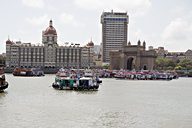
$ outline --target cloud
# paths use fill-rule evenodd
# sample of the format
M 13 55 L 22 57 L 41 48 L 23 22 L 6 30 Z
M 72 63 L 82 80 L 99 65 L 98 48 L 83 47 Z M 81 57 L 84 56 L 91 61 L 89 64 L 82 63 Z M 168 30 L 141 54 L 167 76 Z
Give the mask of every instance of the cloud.
M 64 13 L 63 12 L 60 16 L 60 20 L 63 22 L 61 23 L 68 24 L 72 22 L 74 22 L 74 16 L 70 14 Z
M 169 23 L 164 30 L 163 35 L 162 34 L 163 39 L 165 39 L 170 41 L 174 41 L 191 39 L 192 27 L 192 23 L 187 20 L 180 18 L 178 18 L 174 20 Z
M 27 6 L 32 7 L 39 8 L 43 8 L 44 6 L 44 1 L 42 0 L 22 0 L 22 3 Z
M 192 29 L 192 18 L 189 18 L 188 16 L 184 18 L 177 18 L 169 23 L 165 28 L 162 35 L 162 39 L 168 49 L 170 49 L 174 51 L 181 51 L 183 49 L 192 49 L 192 44 L 191 46 L 192 40 L 192 35 L 191 37 Z
M 104 10 L 108 9 L 109 10 L 114 9 L 116 11 L 132 11 L 134 13 L 139 13 L 143 12 L 142 13 L 148 9 L 151 5 L 151 4 L 150 0 L 133 0 L 135 1 L 131 0 L 103 0 L 105 1 L 101 0 L 75 0 L 74 2 L 77 6 L 85 9 L 94 10 Z
M 59 18 L 62 23 L 62 24 L 67 25 L 71 25 L 77 27 L 82 27 L 85 25 L 81 23 L 80 22 L 79 20 L 77 23 L 77 21 L 72 14 L 64 13 L 62 13 Z
M 26 17 L 26 21 L 34 26 L 38 26 L 47 24 L 49 20 L 48 15 L 45 14 L 45 15 L 39 17 L 27 18 Z
M 139 29 L 137 30 L 133 33 L 135 35 L 133 36 L 137 38 L 135 39 L 140 39 L 142 36 L 142 31 Z

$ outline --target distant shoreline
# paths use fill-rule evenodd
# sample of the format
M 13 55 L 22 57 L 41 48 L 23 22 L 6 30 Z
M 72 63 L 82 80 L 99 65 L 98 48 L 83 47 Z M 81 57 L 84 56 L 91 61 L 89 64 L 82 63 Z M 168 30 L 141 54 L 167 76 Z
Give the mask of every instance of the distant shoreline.
M 43 70 L 45 74 L 56 74 L 59 69 L 57 68 L 46 68 L 48 69 L 44 68 L 41 70 Z M 6 73 L 12 73 L 14 69 L 15 68 L 5 68 L 4 71 Z
M 61 68 L 41 68 L 44 72 L 44 74 L 56 74 L 59 70 Z M 192 77 L 191 74 L 188 73 L 188 74 L 183 71 L 176 71 L 179 77 Z M 12 73 L 14 69 L 15 68 L 5 68 L 4 71 L 6 73 Z

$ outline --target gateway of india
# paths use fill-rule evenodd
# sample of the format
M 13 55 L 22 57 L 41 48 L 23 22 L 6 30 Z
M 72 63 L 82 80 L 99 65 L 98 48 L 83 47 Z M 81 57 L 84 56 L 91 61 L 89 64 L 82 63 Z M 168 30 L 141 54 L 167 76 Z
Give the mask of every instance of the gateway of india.
M 145 40 L 142 45 L 139 39 L 137 45 L 131 45 L 131 43 L 130 42 L 121 49 L 123 50 L 116 50 L 110 51 L 110 68 L 113 69 L 117 69 L 117 70 L 121 69 L 134 70 L 132 69 L 139 70 L 151 70 L 155 69 L 155 61 L 157 57 L 156 51 L 152 49 L 150 50 L 146 50 L 146 45 Z

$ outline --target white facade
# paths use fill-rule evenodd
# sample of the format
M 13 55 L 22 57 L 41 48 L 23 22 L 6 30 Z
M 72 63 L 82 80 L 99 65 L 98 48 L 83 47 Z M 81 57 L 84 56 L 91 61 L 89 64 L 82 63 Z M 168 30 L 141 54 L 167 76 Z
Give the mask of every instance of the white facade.
M 94 54 L 93 49 L 93 47 L 85 46 L 86 47 L 82 47 L 81 56 L 82 65 L 81 65 L 83 68 L 88 67 L 89 68 L 94 66 L 93 61 L 93 56 L 94 58 L 93 52 Z
M 70 67 L 77 68 L 87 67 L 93 66 L 92 53 L 91 48 L 87 47 L 79 47 L 79 45 L 67 46 L 58 46 L 57 41 L 57 33 L 55 29 L 52 24 L 52 21 L 50 21 L 49 26 L 46 30 L 42 32 L 42 45 L 33 45 L 30 43 L 13 42 L 8 39 L 6 42 L 6 66 L 9 67 L 57 67 L 72 68 Z
M 29 42 L 28 44 L 24 43 L 20 45 L 19 46 L 19 50 L 20 48 L 19 54 L 20 52 L 19 60 L 20 64 L 19 62 L 20 65 L 18 66 L 29 67 L 43 67 L 44 65 L 44 47 L 39 45 L 40 46 L 31 45 Z
M 55 50 L 57 50 L 56 54 L 57 52 L 56 59 L 56 66 L 59 67 L 67 67 L 80 68 L 82 63 L 81 60 L 81 53 L 82 55 L 81 51 L 82 47 L 76 46 L 68 46 L 70 47 L 64 46 L 60 46 L 62 47 L 59 47 Z

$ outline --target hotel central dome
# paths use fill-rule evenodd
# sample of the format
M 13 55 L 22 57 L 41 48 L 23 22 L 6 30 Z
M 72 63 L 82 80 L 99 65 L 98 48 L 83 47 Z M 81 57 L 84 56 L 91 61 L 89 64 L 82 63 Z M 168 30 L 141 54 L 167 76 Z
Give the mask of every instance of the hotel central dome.
M 87 46 L 94 47 L 94 44 L 92 40 L 87 44 Z
M 12 44 L 14 42 L 10 41 L 10 40 L 9 38 L 6 42 L 6 44 Z
M 57 35 L 56 29 L 54 28 L 52 24 L 52 20 L 50 20 L 49 25 L 49 27 L 45 30 L 43 34 L 46 35 L 52 34 L 53 35 Z

